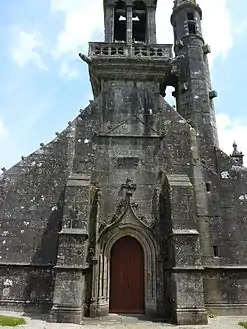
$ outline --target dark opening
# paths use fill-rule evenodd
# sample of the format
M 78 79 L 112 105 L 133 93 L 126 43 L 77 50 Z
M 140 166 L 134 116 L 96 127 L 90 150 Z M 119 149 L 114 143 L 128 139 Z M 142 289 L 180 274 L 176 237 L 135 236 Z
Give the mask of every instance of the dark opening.
M 188 23 L 189 33 L 190 34 L 196 34 L 196 28 L 195 23 Z
M 195 19 L 194 14 L 195 13 L 189 12 L 187 14 L 187 19 L 190 20 L 194 20 Z
M 132 19 L 133 27 L 133 40 L 134 42 L 138 42 L 145 43 L 146 41 L 147 22 L 146 7 L 145 3 L 142 1 L 136 1 L 134 2 L 133 11 L 133 15 Z
M 174 33 L 175 43 L 177 39 L 177 26 L 175 22 L 174 27 Z
M 214 245 L 213 247 L 213 251 L 214 257 L 218 257 L 219 255 L 218 250 L 218 246 Z
M 114 41 L 117 42 L 126 42 L 126 28 L 127 24 L 126 11 L 126 7 L 125 2 L 120 0 L 120 1 L 117 2 L 115 6 L 114 25 Z
M 211 192 L 211 182 L 207 182 L 206 185 L 207 192 Z

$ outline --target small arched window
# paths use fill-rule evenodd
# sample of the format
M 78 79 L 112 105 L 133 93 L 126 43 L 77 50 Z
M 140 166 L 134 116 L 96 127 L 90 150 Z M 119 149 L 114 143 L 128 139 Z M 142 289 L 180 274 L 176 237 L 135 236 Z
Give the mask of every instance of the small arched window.
M 114 41 L 117 42 L 126 42 L 126 28 L 127 24 L 126 11 L 126 5 L 124 1 L 120 0 L 118 1 L 117 1 L 115 5 L 114 20 Z
M 136 1 L 134 2 L 133 11 L 133 19 L 132 17 L 133 23 L 133 40 L 134 42 L 138 42 L 145 43 L 147 38 L 146 39 L 147 29 L 147 15 L 146 6 L 144 2 L 142 1 Z

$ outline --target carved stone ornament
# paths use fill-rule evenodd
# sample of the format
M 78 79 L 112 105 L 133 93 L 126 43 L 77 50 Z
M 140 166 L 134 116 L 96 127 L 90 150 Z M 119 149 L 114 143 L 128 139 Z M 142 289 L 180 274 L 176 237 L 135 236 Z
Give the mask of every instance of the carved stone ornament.
M 147 227 L 149 227 L 146 217 L 141 214 L 137 216 L 136 212 L 139 208 L 138 203 L 134 202 L 131 202 L 131 198 L 136 189 L 136 184 L 133 183 L 131 179 L 128 178 L 125 184 L 122 184 L 121 188 L 125 193 L 124 197 L 122 198 L 116 208 L 116 210 L 112 217 L 111 224 L 109 225 L 101 225 L 100 229 L 100 233 L 115 225 L 117 225 L 120 227 L 127 224 L 138 225 L 143 225 Z

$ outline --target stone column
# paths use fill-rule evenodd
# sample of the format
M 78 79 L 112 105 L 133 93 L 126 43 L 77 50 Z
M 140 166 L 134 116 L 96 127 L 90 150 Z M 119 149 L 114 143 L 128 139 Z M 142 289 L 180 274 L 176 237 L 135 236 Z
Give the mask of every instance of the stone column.
M 94 201 L 94 209 L 95 217 L 91 219 L 91 223 L 94 227 L 94 234 L 92 234 L 90 240 L 92 244 L 92 262 L 91 266 L 92 270 L 92 287 L 90 309 L 90 317 L 99 317 L 103 316 L 108 315 L 109 309 L 109 305 L 108 301 L 106 302 L 107 296 L 103 293 L 102 295 L 102 286 L 105 273 L 104 274 L 105 268 L 103 262 L 104 261 L 100 251 L 98 243 L 99 235 L 99 225 L 100 209 L 101 193 L 100 189 L 97 189 L 95 194 Z
M 105 8 L 105 42 L 109 42 L 110 43 L 114 42 L 114 7 L 112 4 L 110 7 L 110 5 Z
M 147 7 L 147 31 L 146 29 L 147 36 L 146 41 L 151 44 L 155 44 L 157 43 L 156 36 L 156 17 L 155 19 L 156 12 L 156 8 L 152 6 L 148 6 L 150 7 Z
M 131 44 L 132 42 L 133 25 L 132 18 L 132 6 L 128 5 L 127 4 L 126 11 L 127 16 L 126 35 L 126 40 L 127 44 Z

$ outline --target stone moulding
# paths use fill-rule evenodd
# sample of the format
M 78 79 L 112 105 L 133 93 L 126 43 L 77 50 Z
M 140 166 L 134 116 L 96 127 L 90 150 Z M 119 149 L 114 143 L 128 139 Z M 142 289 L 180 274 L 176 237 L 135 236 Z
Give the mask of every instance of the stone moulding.
M 139 216 L 136 215 L 134 209 L 133 211 L 133 207 L 136 204 L 132 204 L 129 202 L 125 204 L 124 203 L 120 201 L 120 203 L 117 208 L 116 213 L 113 214 L 112 218 L 112 222 L 104 228 L 102 230 L 100 234 L 101 235 L 105 234 L 105 233 L 113 227 L 117 226 L 122 227 L 126 225 L 141 226 L 139 225 L 146 227 L 144 228 L 149 228 L 148 222 L 147 221 L 145 217 L 141 215 Z
M 236 316 L 245 315 L 247 310 L 247 304 L 246 302 L 244 303 L 235 303 L 237 304 L 231 303 L 205 303 L 206 309 L 209 311 L 218 315 L 229 316 L 229 315 Z
M 89 186 L 90 184 L 90 182 L 91 176 L 85 175 L 79 175 L 73 174 L 68 178 L 67 187 L 80 186 Z
M 88 230 L 84 229 L 71 228 L 65 229 L 67 228 L 63 228 L 59 233 L 60 235 L 64 234 L 65 235 L 79 235 L 88 237 Z
M 137 216 L 134 209 L 138 206 L 136 202 L 132 202 L 131 198 L 136 189 L 136 185 L 131 179 L 127 179 L 125 184 L 122 184 L 121 188 L 125 193 L 125 197 L 120 201 L 115 213 L 112 218 L 112 223 L 102 228 L 99 237 L 98 261 L 94 263 L 93 274 L 93 294 L 90 309 L 90 316 L 107 315 L 109 310 L 110 282 L 110 268 L 111 250 L 114 244 L 121 238 L 126 236 L 130 236 L 136 239 L 142 246 L 144 253 L 144 269 L 145 291 L 145 313 L 148 315 L 155 315 L 157 312 L 157 286 L 156 277 L 157 266 L 156 261 L 158 253 L 158 249 L 150 227 L 148 225 L 144 216 Z
M 121 199 L 117 207 L 115 212 L 112 217 L 111 223 L 108 225 L 103 226 L 102 224 L 100 227 L 100 235 L 104 235 L 106 231 L 117 225 L 120 227 L 122 227 L 126 225 L 141 226 L 146 227 L 144 228 L 149 228 L 148 221 L 145 216 L 144 217 L 141 213 L 139 216 L 136 214 L 134 209 L 138 209 L 138 203 L 134 202 L 131 202 L 131 198 L 133 194 L 136 189 L 136 184 L 135 184 L 129 179 L 127 179 L 126 183 L 121 185 L 121 189 L 122 189 L 126 190 L 125 198 Z
M 156 262 L 158 253 L 158 248 L 152 236 L 151 230 L 143 225 L 136 225 L 132 223 L 126 223 L 121 226 L 114 224 L 109 228 L 100 236 L 100 249 L 101 251 L 99 261 L 96 265 L 95 272 L 98 273 L 97 279 L 94 283 L 99 289 L 94 291 L 97 291 L 97 296 L 94 296 L 96 302 L 93 305 L 98 304 L 97 308 L 100 315 L 101 306 L 106 309 L 106 315 L 109 308 L 109 295 L 110 279 L 109 275 L 110 271 L 110 259 L 111 249 L 115 243 L 119 239 L 128 235 L 136 239 L 142 246 L 144 253 L 144 263 L 145 297 L 145 315 L 156 316 L 157 312 L 157 285 L 156 278 L 157 266 Z

